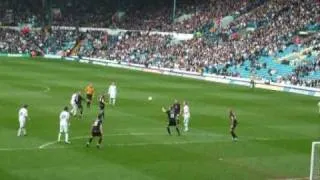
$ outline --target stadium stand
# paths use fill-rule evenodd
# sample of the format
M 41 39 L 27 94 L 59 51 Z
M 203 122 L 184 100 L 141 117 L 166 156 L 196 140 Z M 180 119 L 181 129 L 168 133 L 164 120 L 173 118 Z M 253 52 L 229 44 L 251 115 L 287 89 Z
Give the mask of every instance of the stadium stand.
M 319 37 L 320 27 L 319 14 L 320 4 L 318 0 L 283 0 L 237 1 L 229 0 L 227 1 L 200 1 L 196 6 L 191 2 L 179 5 L 177 16 L 186 18 L 172 23 L 169 6 L 164 5 L 159 8 L 148 6 L 140 11 L 134 11 L 140 5 L 130 6 L 119 14 L 115 5 L 109 6 L 111 10 L 104 14 L 104 4 L 84 3 L 66 4 L 64 8 L 58 8 L 64 16 L 58 14 L 54 19 L 53 25 L 74 25 L 75 29 L 68 29 L 56 27 L 35 29 L 40 12 L 29 10 L 15 9 L 26 13 L 23 19 L 15 20 L 8 24 L 18 26 L 15 30 L 11 28 L 0 28 L 0 53 L 29 53 L 36 50 L 39 54 L 57 54 L 65 56 L 72 55 L 100 58 L 146 65 L 150 66 L 172 68 L 190 71 L 248 78 L 254 77 L 268 81 L 307 86 L 319 86 L 320 74 Z M 78 26 L 125 28 L 130 31 L 115 34 L 109 34 L 105 31 L 99 30 L 80 31 Z M 153 30 L 162 31 L 194 33 L 194 38 L 187 40 L 176 39 L 172 34 L 153 34 Z M 35 24 L 31 26 L 19 26 L 18 23 Z M 10 8 L 7 3 L 0 6 Z M 57 8 L 63 5 L 57 3 Z M 145 31 L 131 31 L 132 29 Z M 6 14 L 11 14 L 7 12 L 0 12 Z M 97 8 L 96 12 L 91 10 Z

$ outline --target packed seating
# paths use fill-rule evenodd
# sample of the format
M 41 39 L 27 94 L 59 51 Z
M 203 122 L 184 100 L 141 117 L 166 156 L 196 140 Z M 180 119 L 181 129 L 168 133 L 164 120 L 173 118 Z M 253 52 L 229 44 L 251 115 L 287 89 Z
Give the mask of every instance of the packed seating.
M 162 15 L 166 8 L 144 10 L 151 14 L 142 18 L 141 12 L 127 11 L 129 16 L 122 21 L 111 21 L 111 26 L 135 29 L 147 29 L 147 31 L 128 31 L 115 35 L 111 35 L 104 31 L 99 30 L 81 31 L 77 28 L 70 30 L 55 28 L 51 30 L 38 29 L 25 32 L 20 29 L 16 30 L 0 28 L 0 53 L 27 53 L 31 51 L 35 51 L 46 54 L 75 55 L 93 57 L 133 63 L 156 67 L 174 68 L 189 71 L 249 78 L 253 76 L 268 81 L 308 86 L 319 86 L 320 72 L 319 43 L 320 21 L 319 16 L 320 3 L 316 0 L 284 0 L 256 1 L 252 4 L 247 1 L 227 1 L 211 1 L 211 5 L 206 7 L 199 3 L 196 8 L 199 12 L 182 22 L 171 23 L 170 14 Z M 213 17 L 225 16 L 234 11 L 240 12 L 228 26 L 219 28 L 219 33 L 213 32 L 205 32 L 203 28 L 209 24 Z M 163 35 L 151 33 L 154 29 L 164 31 L 178 31 L 193 32 L 200 29 L 200 35 L 196 33 L 191 40 L 182 40 L 176 39 L 170 34 Z M 91 20 L 97 27 L 103 26 L 100 20 L 106 17 L 97 15 Z M 177 14 L 191 13 L 193 9 L 186 5 L 183 12 L 179 10 Z M 217 39 L 211 42 L 207 41 L 210 37 L 205 33 L 214 34 Z M 69 21 L 62 18 L 62 22 L 56 21 L 57 25 Z M 82 19 L 90 19 L 90 15 L 86 14 Z M 158 20 L 153 22 L 144 20 L 153 18 Z M 231 37 L 233 33 L 238 33 L 238 38 Z M 81 17 L 73 16 L 72 22 Z M 193 17 L 202 19 L 196 22 Z M 85 8 L 77 11 L 87 12 Z M 299 35 L 304 30 L 307 34 Z M 189 21 L 195 25 L 188 25 Z

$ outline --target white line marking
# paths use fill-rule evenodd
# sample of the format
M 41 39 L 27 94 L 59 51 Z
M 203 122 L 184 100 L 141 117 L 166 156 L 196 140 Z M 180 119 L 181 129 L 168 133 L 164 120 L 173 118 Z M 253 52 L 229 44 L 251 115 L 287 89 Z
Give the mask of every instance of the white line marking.
M 108 147 L 115 146 L 119 147 L 132 146 L 137 146 L 158 145 L 174 145 L 189 144 L 206 143 L 227 142 L 231 142 L 230 138 L 225 138 L 228 136 L 220 135 L 214 135 L 199 133 L 201 134 L 189 134 L 192 136 L 199 136 L 216 137 L 220 137 L 220 139 L 216 139 L 200 141 L 186 141 L 164 142 L 154 142 L 146 143 L 142 142 L 132 143 L 128 143 L 108 144 L 103 145 L 105 146 L 110 146 Z M 0 148 L 0 151 L 19 151 L 28 150 L 59 149 L 63 149 L 79 147 L 84 147 L 82 146 L 66 146 L 52 147 L 52 145 L 59 143 L 56 141 L 49 141 L 51 142 L 44 143 L 37 147 L 15 148 Z M 118 133 L 114 134 L 107 134 L 103 136 L 110 136 L 108 137 L 115 136 L 144 136 L 157 135 L 161 135 L 166 136 L 166 134 L 162 133 Z M 275 140 L 273 139 L 266 138 L 260 137 L 261 138 L 248 137 L 245 137 L 239 141 L 266 141 Z M 78 136 L 76 137 L 70 138 L 70 140 L 74 140 L 83 139 L 89 138 L 89 136 Z

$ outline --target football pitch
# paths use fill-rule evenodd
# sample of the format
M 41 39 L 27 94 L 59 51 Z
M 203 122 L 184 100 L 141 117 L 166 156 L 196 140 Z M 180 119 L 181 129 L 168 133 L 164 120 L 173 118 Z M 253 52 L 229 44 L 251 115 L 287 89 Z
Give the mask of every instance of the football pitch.
M 104 67 L 73 62 L 53 61 L 38 59 L 0 58 L 0 179 L 5 180 L 166 180 L 260 180 L 268 179 L 281 180 L 292 178 L 303 178 L 308 176 L 309 170 L 311 142 L 319 138 L 319 116 L 317 106 L 317 98 L 305 96 L 257 89 L 253 90 L 246 87 L 225 85 L 207 82 Z M 108 87 L 113 80 L 117 83 L 118 93 L 117 105 L 114 107 L 106 106 L 106 119 L 104 123 L 104 141 L 101 149 L 95 148 L 94 143 L 89 149 L 85 146 L 92 122 L 95 118 L 98 111 L 97 100 L 90 109 L 84 108 L 84 116 L 82 120 L 72 119 L 70 129 L 71 145 L 56 143 L 58 132 L 59 114 L 63 107 L 69 104 L 72 93 L 78 90 L 83 90 L 88 83 L 92 82 L 98 94 L 106 93 Z M 190 105 L 191 116 L 190 131 L 177 137 L 174 130 L 170 137 L 166 132 L 167 116 L 161 110 L 161 106 L 167 106 L 173 103 L 174 99 L 187 100 Z M 18 119 L 18 108 L 25 103 L 29 104 L 29 115 L 31 119 L 27 125 L 28 137 L 17 137 Z M 235 109 L 239 122 L 237 133 L 239 137 L 239 142 L 232 142 L 229 132 L 228 107 Z M 149 96 L 153 97 L 153 101 L 148 101 Z

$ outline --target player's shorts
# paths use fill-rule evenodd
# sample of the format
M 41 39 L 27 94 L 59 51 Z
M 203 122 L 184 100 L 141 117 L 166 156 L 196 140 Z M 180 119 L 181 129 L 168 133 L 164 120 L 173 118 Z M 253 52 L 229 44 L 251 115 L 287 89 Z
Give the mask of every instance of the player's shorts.
M 80 109 L 84 108 L 83 107 L 82 104 L 77 104 L 77 108 Z
M 20 128 L 24 128 L 26 123 L 26 120 L 20 119 L 19 120 L 19 126 Z
M 92 137 L 101 137 L 102 135 L 100 131 L 92 131 L 91 133 Z
M 92 101 L 93 94 L 92 96 L 92 94 L 88 94 L 86 95 L 87 99 L 87 100 Z
M 60 133 L 68 133 L 68 125 L 66 125 L 62 124 L 61 126 L 60 124 Z
M 174 119 L 170 119 L 168 125 L 169 126 L 176 126 L 177 124 L 176 120 Z
M 238 125 L 238 121 L 237 123 L 236 119 L 232 125 L 231 129 L 234 130 Z
M 189 122 L 190 116 L 184 116 L 184 122 Z
M 105 109 L 105 105 L 99 105 L 100 110 L 103 111 Z

